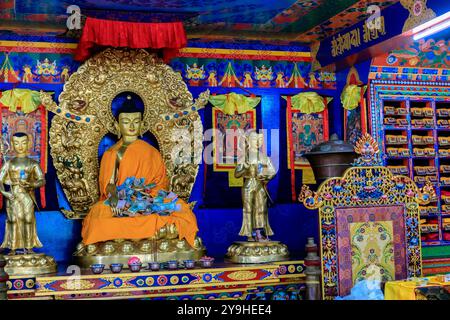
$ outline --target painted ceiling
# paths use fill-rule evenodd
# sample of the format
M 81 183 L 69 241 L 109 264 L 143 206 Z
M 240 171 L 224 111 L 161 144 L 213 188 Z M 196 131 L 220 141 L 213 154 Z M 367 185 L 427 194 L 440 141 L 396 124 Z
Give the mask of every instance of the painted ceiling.
M 384 8 L 398 2 L 399 0 L 284 0 L 1 0 L 0 5 L 0 29 L 18 33 L 32 32 L 64 32 L 67 15 L 66 10 L 69 5 L 79 5 L 82 15 L 100 18 L 130 21 L 183 21 L 189 37 L 207 40 L 256 40 L 291 41 L 307 43 L 323 39 L 349 26 L 366 18 L 367 6 L 374 4 Z

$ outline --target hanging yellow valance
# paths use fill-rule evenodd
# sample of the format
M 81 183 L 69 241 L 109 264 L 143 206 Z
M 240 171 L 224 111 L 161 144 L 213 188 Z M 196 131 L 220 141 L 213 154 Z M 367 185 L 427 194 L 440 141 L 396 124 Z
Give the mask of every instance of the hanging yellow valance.
M 236 113 L 241 114 L 245 113 L 253 109 L 260 103 L 261 99 L 260 97 L 248 97 L 244 95 L 231 92 L 227 94 L 221 95 L 210 95 L 209 102 L 215 107 L 219 108 L 223 113 L 227 114 L 232 115 Z
M 341 95 L 341 102 L 343 106 L 344 109 L 348 110 L 352 110 L 358 107 L 359 104 L 361 100 L 362 95 L 364 94 L 367 88 L 367 86 L 363 86 L 362 91 L 360 86 L 354 85 L 349 85 L 347 86 L 346 86 Z
M 303 92 L 291 97 L 291 105 L 292 110 L 299 111 L 304 114 L 319 113 L 323 111 L 326 107 L 329 102 L 334 98 L 330 97 L 321 97 L 318 93 L 314 92 Z M 286 100 L 286 95 L 282 97 Z
M 0 100 L 0 104 L 6 107 L 8 107 L 11 112 L 16 112 L 20 106 L 21 111 L 25 113 L 29 113 L 35 111 L 41 104 L 41 100 L 38 91 L 27 89 L 20 89 L 16 88 L 11 90 L 3 91 Z

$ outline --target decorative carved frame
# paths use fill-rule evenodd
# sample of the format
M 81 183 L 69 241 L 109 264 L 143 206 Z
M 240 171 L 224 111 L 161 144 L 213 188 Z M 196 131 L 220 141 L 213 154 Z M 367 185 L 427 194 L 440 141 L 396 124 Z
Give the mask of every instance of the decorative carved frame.
M 143 126 L 141 133 L 149 131 L 156 137 L 160 151 L 165 162 L 167 174 L 170 182 L 170 189 L 188 202 L 194 184 L 202 154 L 203 126 L 197 111 L 205 106 L 209 96 L 209 91 L 203 92 L 195 102 L 180 74 L 164 63 L 154 55 L 144 50 L 118 49 L 109 48 L 89 59 L 69 78 L 59 98 L 59 107 L 48 93 L 41 92 L 42 103 L 49 110 L 55 113 L 51 123 L 50 134 L 51 154 L 58 178 L 73 211 L 63 211 L 67 218 L 83 218 L 99 197 L 98 178 L 99 168 L 98 149 L 101 139 L 109 132 L 118 135 L 118 126 L 111 110 L 111 104 L 115 96 L 128 90 L 139 95 L 144 103 Z
M 378 145 L 369 134 L 364 134 L 356 144 L 355 150 L 360 156 L 351 167 L 345 171 L 343 177 L 329 178 L 320 185 L 317 192 L 311 191 L 307 185 L 303 185 L 298 199 L 309 209 L 319 209 L 320 240 L 322 279 L 322 298 L 329 300 L 337 296 L 339 291 L 338 262 L 338 250 L 336 232 L 336 209 L 352 207 L 371 207 L 393 205 L 404 205 L 405 213 L 407 272 L 408 277 L 420 276 L 422 271 L 420 232 L 419 224 L 420 218 L 418 206 L 428 204 L 432 198 L 436 197 L 435 190 L 429 182 L 421 189 L 408 176 L 394 176 L 388 168 L 382 166 Z

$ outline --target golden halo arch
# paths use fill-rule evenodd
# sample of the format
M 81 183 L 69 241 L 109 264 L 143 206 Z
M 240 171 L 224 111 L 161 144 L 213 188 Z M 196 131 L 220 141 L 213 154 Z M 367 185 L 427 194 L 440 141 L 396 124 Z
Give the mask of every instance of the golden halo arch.
M 206 105 L 210 91 L 205 91 L 194 101 L 192 95 L 180 75 L 154 55 L 145 50 L 119 49 L 108 48 L 85 62 L 67 81 L 59 98 L 59 105 L 55 103 L 49 94 L 41 92 L 42 103 L 50 111 L 55 113 L 49 129 L 51 154 L 59 181 L 73 211 L 63 211 L 68 218 L 83 218 L 99 197 L 98 182 L 99 165 L 98 150 L 102 138 L 108 133 L 118 134 L 116 121 L 111 110 L 111 102 L 120 93 L 130 91 L 140 96 L 144 104 L 143 124 L 142 133 L 149 131 L 154 135 L 158 143 L 160 152 L 165 162 L 167 174 L 170 182 L 170 189 L 178 194 L 184 200 L 188 201 L 197 175 L 202 152 L 203 128 L 198 111 Z M 184 162 L 175 163 L 182 157 Z

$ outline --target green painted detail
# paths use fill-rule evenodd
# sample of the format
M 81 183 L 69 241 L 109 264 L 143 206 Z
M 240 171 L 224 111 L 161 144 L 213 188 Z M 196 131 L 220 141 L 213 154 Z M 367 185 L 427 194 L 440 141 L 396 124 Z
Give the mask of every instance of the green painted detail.
M 422 268 L 425 269 L 430 269 L 444 267 L 450 267 L 450 263 L 448 264 L 438 264 L 426 265 L 422 265 Z
M 360 0 L 340 0 L 338 1 L 324 1 L 325 3 L 315 9 L 305 16 L 283 29 L 284 32 L 296 32 L 300 33 L 309 30 L 314 27 L 331 18 L 341 12 L 357 3 Z
M 444 245 L 442 246 L 430 246 L 422 247 L 422 257 L 423 259 L 442 258 L 450 258 L 450 245 L 446 246 Z

